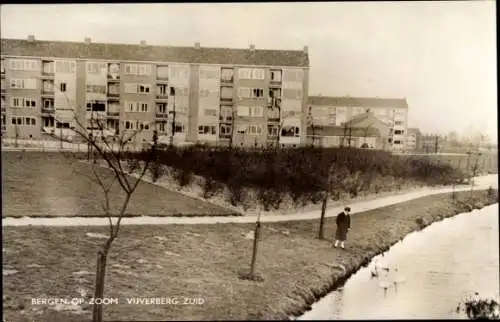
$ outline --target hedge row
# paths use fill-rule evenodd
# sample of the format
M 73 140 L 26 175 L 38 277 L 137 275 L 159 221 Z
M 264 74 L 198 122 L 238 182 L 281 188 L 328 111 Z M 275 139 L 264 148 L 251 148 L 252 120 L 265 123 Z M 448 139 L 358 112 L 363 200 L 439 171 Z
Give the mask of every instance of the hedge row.
M 385 188 L 379 184 L 382 177 L 401 182 L 406 181 L 416 182 L 430 185 L 451 183 L 462 178 L 462 174 L 447 164 L 439 164 L 423 159 L 396 156 L 384 151 L 349 148 L 334 148 L 324 149 L 309 147 L 294 149 L 263 149 L 211 148 L 200 146 L 192 146 L 185 148 L 174 148 L 158 151 L 153 173 L 158 177 L 162 164 L 176 169 L 175 176 L 181 186 L 189 184 L 193 174 L 204 177 L 206 181 L 204 189 L 207 197 L 221 189 L 220 183 L 226 184 L 231 193 L 231 202 L 235 205 L 241 202 L 244 188 L 254 188 L 258 193 L 259 199 L 268 207 L 277 207 L 285 194 L 289 194 L 295 202 L 318 202 L 326 188 L 334 197 L 345 191 L 355 197 L 359 192 Z M 144 159 L 147 154 L 139 153 L 132 156 L 137 159 Z

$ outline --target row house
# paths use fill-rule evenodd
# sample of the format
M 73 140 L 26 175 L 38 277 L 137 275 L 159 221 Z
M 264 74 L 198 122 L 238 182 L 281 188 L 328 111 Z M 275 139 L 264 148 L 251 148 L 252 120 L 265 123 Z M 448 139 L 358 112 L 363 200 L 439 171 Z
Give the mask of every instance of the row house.
M 100 136 L 123 136 L 137 143 L 150 142 L 156 131 L 160 142 L 179 144 L 186 142 L 198 142 L 210 144 L 261 145 L 275 144 L 298 145 L 305 143 L 305 113 L 307 101 L 309 62 L 307 50 L 259 50 L 252 45 L 249 49 L 204 48 L 197 43 L 192 47 L 149 46 L 144 41 L 137 45 L 106 44 L 94 43 L 87 37 L 84 42 L 40 41 L 31 36 L 26 39 L 2 39 L 2 131 L 12 137 L 38 138 L 44 133 L 76 140 L 75 132 L 81 131 Z

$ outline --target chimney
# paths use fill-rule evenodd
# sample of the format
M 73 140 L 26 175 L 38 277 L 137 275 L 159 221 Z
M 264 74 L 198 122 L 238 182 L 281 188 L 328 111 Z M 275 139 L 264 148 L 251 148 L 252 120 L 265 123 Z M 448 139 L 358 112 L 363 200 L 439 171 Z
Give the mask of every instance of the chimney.
M 29 42 L 34 42 L 35 40 L 35 36 L 33 35 L 28 35 L 28 38 L 27 38 Z
M 254 44 L 250 44 L 250 51 L 253 51 L 251 52 L 255 51 L 255 45 Z
M 308 46 L 304 46 L 303 48 L 303 52 L 307 54 L 308 52 Z
M 84 42 L 84 43 L 89 44 L 91 43 L 91 38 L 89 37 L 85 37 Z
M 196 49 L 200 49 L 200 44 L 201 43 L 197 42 L 195 44 L 194 42 L 194 46 Z
M 141 46 L 145 46 L 146 45 L 146 41 L 145 40 L 141 40 L 140 43 Z

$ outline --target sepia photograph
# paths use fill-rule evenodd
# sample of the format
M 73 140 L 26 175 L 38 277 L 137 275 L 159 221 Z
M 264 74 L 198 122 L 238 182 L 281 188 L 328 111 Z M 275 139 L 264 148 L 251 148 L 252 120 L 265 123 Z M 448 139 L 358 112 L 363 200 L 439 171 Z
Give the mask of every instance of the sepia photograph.
M 200 321 L 277 320 L 500 319 L 500 271 L 498 187 L 498 130 L 496 2 L 482 1 L 411 1 L 176 3 L 106 3 L 0 4 L 1 112 L 2 268 L 3 322 Z

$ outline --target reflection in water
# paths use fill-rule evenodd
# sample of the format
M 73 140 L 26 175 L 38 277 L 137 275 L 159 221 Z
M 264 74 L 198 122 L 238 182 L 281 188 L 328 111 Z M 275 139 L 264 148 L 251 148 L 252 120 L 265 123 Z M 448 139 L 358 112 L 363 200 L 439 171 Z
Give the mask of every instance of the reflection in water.
M 465 316 L 456 314 L 456 307 L 466 294 L 477 291 L 481 295 L 487 297 L 497 297 L 500 283 L 499 270 L 499 260 L 498 203 L 485 208 L 444 220 L 428 227 L 423 231 L 412 233 L 401 242 L 393 246 L 383 257 L 377 256 L 368 267 L 360 270 L 347 281 L 341 292 L 335 291 L 314 305 L 312 309 L 298 319 L 371 319 L 460 318 Z M 383 269 L 385 265 L 389 271 Z

